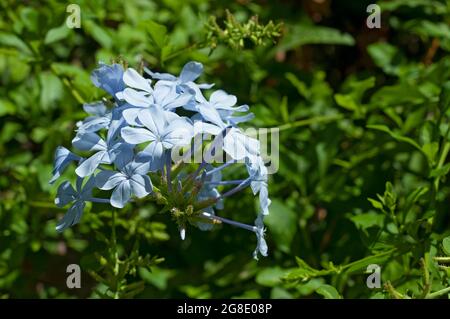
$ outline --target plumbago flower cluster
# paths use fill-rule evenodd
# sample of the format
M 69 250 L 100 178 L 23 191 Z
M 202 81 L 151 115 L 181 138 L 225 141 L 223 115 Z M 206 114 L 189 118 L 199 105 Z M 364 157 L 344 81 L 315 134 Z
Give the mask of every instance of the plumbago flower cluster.
M 236 106 L 236 97 L 221 90 L 213 91 L 208 100 L 204 95 L 204 90 L 213 88 L 212 84 L 198 84 L 194 82 L 203 71 L 203 65 L 197 62 L 189 62 L 183 68 L 179 76 L 145 70 L 150 79 L 143 76 L 133 68 L 125 68 L 120 64 L 109 65 L 101 63 L 91 76 L 94 85 L 106 91 L 112 98 L 83 105 L 84 111 L 90 115 L 77 124 L 76 135 L 72 142 L 74 148 L 87 154 L 84 158 L 61 146 L 56 150 L 53 174 L 50 183 L 54 183 L 71 162 L 77 163 L 75 188 L 69 181 L 62 182 L 58 188 L 55 204 L 61 207 L 72 204 L 55 229 L 60 232 L 80 221 L 86 202 L 109 204 L 116 208 L 122 208 L 131 201 L 139 201 L 146 196 L 164 206 L 163 210 L 170 212 L 180 231 L 180 236 L 184 240 L 188 223 L 204 230 L 210 230 L 215 224 L 226 223 L 252 231 L 257 235 L 257 246 L 253 256 L 267 255 L 267 247 L 264 237 L 263 219 L 269 212 L 270 200 L 268 196 L 267 171 L 260 153 L 259 141 L 244 134 L 238 125 L 253 118 L 247 105 Z M 224 199 L 250 186 L 254 195 L 259 195 L 259 213 L 254 225 L 248 225 L 217 216 L 215 210 L 224 208 Z M 238 180 L 223 180 L 223 173 L 235 165 L 245 166 L 249 175 Z M 200 142 L 205 146 L 209 159 L 203 158 L 197 163 L 192 163 L 191 155 L 195 153 L 199 138 L 205 135 L 212 137 L 206 141 L 200 138 Z M 110 198 L 93 197 L 94 188 L 111 192 Z M 218 164 L 211 161 L 221 154 L 228 159 Z M 181 151 L 183 156 L 174 159 Z

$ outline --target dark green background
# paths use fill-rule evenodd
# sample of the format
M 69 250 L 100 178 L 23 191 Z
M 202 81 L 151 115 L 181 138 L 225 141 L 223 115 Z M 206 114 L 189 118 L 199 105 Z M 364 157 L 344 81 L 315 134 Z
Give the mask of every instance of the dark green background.
M 96 297 L 95 288 L 102 289 L 89 275 L 90 270 L 101 270 L 94 256 L 106 250 L 101 237 L 110 235 L 109 213 L 105 204 L 88 208 L 79 224 L 61 234 L 55 233 L 55 224 L 65 211 L 52 204 L 58 186 L 49 185 L 54 149 L 59 145 L 70 147 L 75 122 L 85 118 L 81 103 L 100 99 L 104 93 L 91 84 L 89 76 L 98 61 L 109 62 L 120 55 L 133 67 L 143 60 L 154 70 L 178 73 L 186 61 L 197 60 L 206 66 L 201 82 L 215 82 L 217 87 L 237 96 L 241 104 L 247 103 L 256 115 L 252 127 L 280 127 L 280 170 L 270 178 L 271 214 L 267 219 L 268 257 L 255 261 L 250 257 L 257 239 L 251 233 L 223 225 L 209 233 L 190 227 L 184 242 L 178 236 L 177 228 L 168 215 L 159 215 L 152 204 L 129 205 L 119 213 L 118 239 L 123 256 L 130 252 L 136 237 L 140 240 L 139 254 L 148 254 L 166 259 L 152 268 L 140 267 L 126 277 L 128 284 L 143 280 L 146 286 L 136 297 L 250 298 L 395 297 L 393 290 L 367 288 L 365 271 L 368 264 L 380 264 L 383 284 L 389 282 L 404 296 L 421 297 L 450 285 L 446 268 L 439 268 L 431 257 L 450 255 L 449 224 L 449 193 L 447 152 L 449 117 L 447 110 L 450 103 L 443 84 L 450 79 L 450 1 L 395 0 L 381 3 L 381 29 L 366 28 L 368 1 L 177 1 L 75 1 L 81 8 L 81 28 L 70 30 L 63 24 L 67 16 L 65 1 L 1 1 L 0 23 L 0 298 L 30 298 Z M 211 15 L 221 24 L 225 17 L 226 8 L 242 23 L 257 13 L 260 23 L 283 23 L 281 38 L 262 47 L 246 42 L 244 48 L 236 50 L 223 41 L 213 50 L 207 39 L 206 23 Z M 257 204 L 248 190 L 227 200 L 222 216 L 250 223 L 255 219 Z M 71 263 L 82 264 L 82 289 L 66 289 L 66 266 Z M 423 279 L 420 258 L 424 260 L 432 279 Z M 74 174 L 71 166 L 63 176 L 73 181 Z

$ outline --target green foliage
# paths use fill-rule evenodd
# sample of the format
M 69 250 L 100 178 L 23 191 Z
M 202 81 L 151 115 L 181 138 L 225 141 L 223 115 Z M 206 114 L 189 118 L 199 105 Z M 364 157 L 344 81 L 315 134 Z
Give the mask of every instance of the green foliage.
M 382 30 L 370 30 L 362 26 L 367 15 L 364 3 L 351 1 L 329 7 L 328 0 L 312 7 L 293 1 L 244 2 L 238 1 L 76 1 L 81 10 L 81 29 L 66 28 L 67 8 L 58 1 L 21 2 L 9 0 L 0 3 L 0 275 L 0 298 L 149 297 L 208 298 L 448 298 L 450 279 L 449 153 L 450 149 L 450 60 L 449 3 L 443 0 L 381 1 Z M 280 129 L 279 171 L 270 177 L 271 215 L 266 219 L 269 256 L 256 263 L 247 252 L 254 250 L 254 236 L 219 224 L 213 233 L 192 229 L 183 242 L 169 214 L 161 214 L 151 201 L 138 201 L 113 215 L 103 204 L 89 205 L 80 223 L 62 234 L 55 233 L 56 220 L 65 212 L 52 203 L 57 187 L 48 185 L 52 167 L 53 151 L 57 145 L 69 146 L 76 123 L 85 116 L 80 104 L 101 99 L 103 93 L 90 83 L 90 73 L 99 60 L 108 62 L 116 58 L 138 68 L 145 65 L 157 71 L 177 73 L 189 59 L 205 63 L 204 83 L 213 82 L 249 105 L 256 116 L 250 125 Z M 244 193 L 227 202 L 222 215 L 250 223 L 255 219 L 257 204 Z M 66 266 L 73 263 L 81 264 L 82 289 L 66 288 Z M 368 265 L 380 265 L 382 288 L 369 289 L 366 284 Z M 187 206 L 185 212 L 171 212 L 179 222 L 186 222 Z M 71 179 L 73 175 L 65 174 L 62 179 Z

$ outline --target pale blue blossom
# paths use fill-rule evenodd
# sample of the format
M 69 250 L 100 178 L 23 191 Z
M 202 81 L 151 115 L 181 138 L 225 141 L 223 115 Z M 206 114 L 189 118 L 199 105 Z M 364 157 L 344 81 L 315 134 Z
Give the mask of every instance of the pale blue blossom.
M 269 215 L 269 207 L 271 202 L 268 196 L 268 183 L 267 168 L 264 164 L 262 157 L 256 156 L 247 161 L 247 168 L 251 181 L 250 185 L 254 194 L 254 195 L 259 194 L 260 209 L 260 213 L 264 216 Z
M 243 115 L 235 116 L 235 113 L 242 113 L 250 111 L 248 105 L 235 106 L 237 102 L 236 96 L 228 94 L 222 90 L 217 90 L 211 94 L 209 101 L 199 92 L 197 92 L 196 98 L 199 103 L 196 107 L 196 109 L 204 119 L 221 127 L 231 126 L 235 126 L 240 123 L 248 121 L 254 118 L 253 112 Z
M 101 63 L 92 73 L 91 78 L 94 85 L 109 93 L 112 98 L 103 98 L 102 101 L 84 104 L 83 108 L 88 115 L 85 119 L 77 123 L 76 135 L 72 142 L 73 146 L 81 152 L 84 157 L 75 154 L 63 147 L 57 147 L 51 181 L 52 184 L 72 161 L 78 164 L 74 172 L 78 175 L 75 189 L 66 181 L 60 185 L 55 202 L 60 207 L 72 203 L 67 213 L 57 226 L 59 232 L 80 221 L 86 202 L 108 204 L 121 209 L 134 197 L 143 198 L 154 192 L 149 172 L 164 185 L 161 196 L 167 196 L 168 202 L 187 201 L 180 207 L 171 207 L 178 210 L 183 207 L 203 207 L 192 214 L 177 220 L 181 238 L 185 238 L 187 224 L 192 224 L 203 230 L 209 230 L 219 223 L 229 224 L 255 233 L 258 241 L 253 257 L 266 256 L 268 248 L 264 237 L 265 231 L 263 220 L 269 213 L 268 173 L 261 156 L 259 140 L 243 133 L 238 124 L 254 118 L 247 105 L 237 105 L 237 97 L 219 89 L 211 93 L 207 100 L 202 91 L 212 88 L 212 84 L 195 84 L 203 70 L 202 63 L 188 62 L 183 68 L 179 76 L 163 73 L 158 73 L 145 69 L 152 79 L 147 79 L 132 68 L 123 69 L 119 64 L 108 65 Z M 249 225 L 218 216 L 216 210 L 222 210 L 226 214 L 225 200 L 248 187 L 252 188 L 253 194 L 259 196 L 259 211 L 254 225 Z M 208 148 L 201 154 L 206 155 L 194 170 L 178 171 L 176 177 L 172 176 L 172 165 L 178 165 L 170 154 L 183 148 L 195 153 L 196 138 L 201 134 L 209 134 L 213 136 L 212 142 L 203 144 Z M 228 168 L 236 165 L 246 167 L 248 175 L 234 179 L 225 179 Z M 213 159 L 217 155 L 226 155 L 232 159 L 216 168 L 207 162 L 206 157 Z M 92 197 L 93 187 L 110 192 L 106 199 Z
M 86 118 L 82 122 L 77 122 L 78 132 L 96 132 L 102 129 L 107 129 L 109 126 L 112 118 L 112 114 L 104 104 L 103 102 L 95 102 L 93 103 L 87 103 L 83 105 L 83 109 L 87 113 L 91 115 Z
M 193 61 L 186 63 L 178 77 L 168 73 L 161 73 L 153 72 L 145 67 L 146 74 L 147 73 L 154 79 L 158 79 L 161 84 L 175 88 L 176 92 L 181 93 L 189 88 L 193 89 L 196 88 L 203 89 L 207 89 L 211 88 L 215 84 L 195 84 L 194 81 L 196 81 L 203 71 L 203 66 L 201 63 Z
M 83 186 L 83 178 L 78 177 L 76 183 L 76 189 L 73 188 L 69 181 L 65 181 L 59 186 L 55 200 L 55 204 L 59 207 L 63 207 L 70 203 L 74 203 L 72 205 L 58 224 L 56 228 L 57 232 L 61 232 L 67 228 L 78 223 L 82 215 L 85 206 L 85 202 L 91 200 L 92 189 L 94 185 L 94 180 L 92 177 L 88 179 L 86 183 Z
M 70 163 L 74 161 L 78 161 L 82 159 L 81 157 L 71 152 L 66 148 L 61 146 L 58 146 L 55 152 L 54 165 L 53 172 L 52 170 L 52 175 L 53 175 L 49 183 L 52 184 L 58 179 L 65 169 Z
M 123 79 L 123 73 L 124 75 L 123 67 L 119 64 L 112 64 L 111 66 L 100 62 L 99 67 L 92 72 L 91 79 L 94 85 L 102 89 L 114 97 L 117 92 L 121 92 L 125 89 L 125 85 Z
M 83 177 L 91 175 L 100 164 L 110 164 L 119 156 L 126 156 L 128 159 L 132 154 L 132 147 L 127 143 L 117 138 L 117 134 L 122 125 L 120 121 L 113 121 L 107 135 L 106 141 L 96 133 L 90 132 L 84 132 L 78 133 L 72 141 L 73 146 L 82 151 L 94 151 L 95 153 L 86 159 L 82 161 L 75 171 L 78 176 Z
M 193 135 L 193 128 L 186 118 L 180 117 L 173 113 L 164 111 L 158 107 L 154 107 L 139 113 L 138 118 L 143 127 L 125 127 L 121 129 L 122 138 L 128 143 L 133 144 L 149 143 L 143 151 L 151 156 L 153 161 L 157 163 L 161 163 L 164 151 L 169 150 L 176 146 L 188 145 Z
M 123 81 L 128 87 L 121 92 L 117 93 L 116 95 L 120 100 L 124 100 L 136 107 L 147 107 L 153 103 L 153 89 L 151 85 L 151 80 L 145 78 L 141 75 L 133 68 L 128 68 L 124 73 L 123 77 Z
M 103 190 L 109 190 L 114 189 L 111 196 L 110 201 L 111 205 L 118 208 L 122 208 L 131 198 L 133 194 L 138 198 L 144 197 L 152 192 L 152 184 L 150 178 L 147 174 L 150 169 L 150 163 L 151 159 L 147 154 L 140 153 L 136 158 L 128 162 L 118 157 L 115 163 L 118 171 L 106 170 L 99 172 L 95 177 L 95 183 L 97 187 Z

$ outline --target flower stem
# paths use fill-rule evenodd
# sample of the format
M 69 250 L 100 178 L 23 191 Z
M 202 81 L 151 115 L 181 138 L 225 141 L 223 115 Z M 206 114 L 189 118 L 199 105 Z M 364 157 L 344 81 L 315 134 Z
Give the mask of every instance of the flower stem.
M 258 227 L 249 225 L 234 221 L 229 219 L 214 215 L 208 214 L 210 213 L 203 212 L 201 215 L 206 218 L 211 219 L 209 220 L 214 220 L 218 221 L 235 226 L 241 228 L 251 231 L 256 232 Z
M 112 240 L 111 238 L 112 246 L 112 255 L 114 262 L 114 268 L 113 270 L 117 280 L 117 277 L 119 272 L 119 262 L 117 245 L 116 228 L 116 209 L 112 209 Z M 115 299 L 119 299 L 119 285 L 118 281 L 116 280 L 114 284 L 114 294 L 113 298 Z
M 234 160 L 230 160 L 232 161 L 229 161 L 211 170 L 206 172 L 207 177 L 208 176 L 217 172 L 218 171 L 220 171 L 225 168 L 237 162 Z
M 236 187 L 232 189 L 220 196 L 222 198 L 228 197 L 240 191 L 248 186 L 251 182 L 251 178 L 247 178 L 237 186 Z
M 166 174 L 168 189 L 169 192 L 173 191 L 172 190 L 171 171 L 172 167 L 172 163 L 170 155 L 170 153 L 169 151 L 166 155 L 166 170 L 167 170 Z
M 109 205 L 110 201 L 109 199 L 97 198 L 90 198 L 89 200 L 90 202 L 101 203 L 108 203 Z

